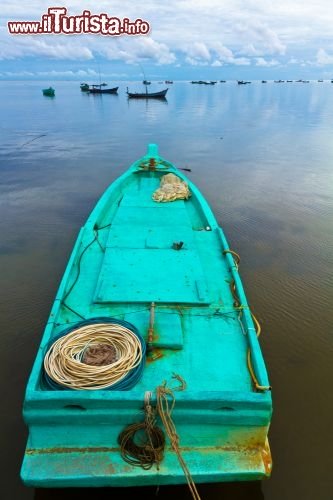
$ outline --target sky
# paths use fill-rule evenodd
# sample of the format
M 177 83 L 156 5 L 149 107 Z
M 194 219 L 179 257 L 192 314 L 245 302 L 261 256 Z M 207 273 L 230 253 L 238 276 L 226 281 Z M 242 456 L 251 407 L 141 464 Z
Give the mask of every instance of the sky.
M 50 79 L 90 81 L 100 75 L 116 80 L 140 80 L 143 73 L 150 79 L 169 79 L 180 80 L 203 79 L 271 79 L 288 78 L 333 79 L 333 0 L 144 0 L 139 1 L 119 0 L 101 1 L 81 0 L 60 0 L 50 3 L 44 0 L 30 0 L 26 2 L 14 0 L 1 0 L 0 17 L 0 79 L 10 80 L 25 79 Z M 133 20 L 140 18 L 149 22 L 150 28 L 148 35 L 137 35 L 103 36 L 99 34 L 58 35 L 13 35 L 8 32 L 7 21 L 39 21 L 51 6 L 67 7 L 68 15 L 80 15 L 85 8 L 93 14 L 106 13 L 111 16 Z

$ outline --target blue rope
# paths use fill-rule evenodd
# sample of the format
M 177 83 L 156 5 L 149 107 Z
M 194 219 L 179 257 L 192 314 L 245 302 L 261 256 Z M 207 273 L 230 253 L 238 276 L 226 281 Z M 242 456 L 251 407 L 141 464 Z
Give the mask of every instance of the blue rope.
M 132 331 L 140 341 L 142 350 L 142 359 L 140 364 L 131 370 L 129 372 L 122 380 L 105 389 L 98 389 L 96 390 L 126 391 L 131 389 L 138 383 L 142 376 L 146 357 L 146 343 L 135 326 L 126 321 L 108 317 L 97 317 L 81 321 L 70 327 L 64 330 L 50 340 L 45 349 L 45 354 L 49 350 L 56 341 L 64 336 L 77 329 L 87 325 L 102 323 L 111 323 L 118 324 Z M 50 378 L 43 367 L 43 372 L 41 380 L 41 385 L 44 390 L 76 390 L 59 384 Z

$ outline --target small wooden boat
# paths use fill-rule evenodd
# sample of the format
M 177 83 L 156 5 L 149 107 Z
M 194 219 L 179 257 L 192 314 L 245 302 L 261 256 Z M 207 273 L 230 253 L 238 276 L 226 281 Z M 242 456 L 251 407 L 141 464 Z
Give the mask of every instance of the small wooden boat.
M 85 83 L 81 83 L 80 86 L 81 91 L 86 92 L 90 91 L 89 90 L 89 84 Z
M 101 88 L 106 85 L 104 84 L 95 84 L 90 87 L 89 88 L 89 93 L 96 94 L 117 94 L 118 88 L 120 87 L 108 88 Z
M 173 164 L 159 156 L 156 145 L 150 144 L 146 155 L 134 162 L 123 175 L 113 182 L 100 199 L 79 234 L 55 299 L 28 383 L 24 403 L 24 418 L 30 432 L 20 475 L 26 485 L 38 487 L 89 487 L 158 485 L 184 483 L 190 478 L 194 483 L 261 479 L 271 474 L 271 460 L 267 437 L 272 411 L 272 400 L 265 366 L 258 340 L 258 324 L 247 302 L 239 274 L 239 260 L 231 249 L 207 202 L 197 188 Z M 94 350 L 108 347 L 110 339 L 124 343 L 109 362 L 96 366 L 84 356 L 95 357 Z M 140 356 L 119 375 L 120 363 L 124 358 L 140 352 Z M 127 340 L 136 338 L 136 348 L 132 348 Z M 100 335 L 102 344 L 96 345 L 96 334 Z M 142 442 L 134 439 L 140 430 Z M 104 384 L 106 375 L 114 378 Z
M 130 98 L 140 98 L 144 99 L 151 98 L 155 98 L 164 99 L 166 96 L 168 89 L 165 89 L 161 91 L 155 92 L 148 92 L 146 88 L 146 92 L 138 93 L 140 92 L 129 92 L 127 87 L 127 96 Z
M 44 89 L 43 88 L 42 92 L 44 96 L 54 97 L 55 95 L 55 89 L 54 89 L 51 87 L 48 88 Z

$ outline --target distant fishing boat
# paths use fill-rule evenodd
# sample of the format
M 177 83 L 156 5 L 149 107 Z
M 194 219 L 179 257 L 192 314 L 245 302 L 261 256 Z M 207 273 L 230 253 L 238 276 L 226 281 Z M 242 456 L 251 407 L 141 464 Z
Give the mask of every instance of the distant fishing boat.
M 191 81 L 192 84 L 211 85 L 214 85 L 218 82 L 214 81 L 204 81 L 200 80 L 198 81 Z
M 107 84 L 95 84 L 89 87 L 89 93 L 96 94 L 116 94 L 118 90 L 119 87 L 109 88 L 101 88 Z
M 236 82 L 240 85 L 244 85 L 252 83 L 249 81 L 246 81 L 240 80 L 242 81 L 238 81 Z
M 167 80 L 166 79 L 165 84 L 173 84 L 173 81 L 169 80 Z
M 267 83 L 267 81 L 266 80 L 262 80 L 262 83 Z
M 145 85 L 150 85 L 151 83 L 151 82 L 147 80 L 143 80 L 142 84 L 143 83 Z
M 239 257 L 231 249 L 207 202 L 194 184 L 174 165 L 160 156 L 156 145 L 150 144 L 146 155 L 134 162 L 124 174 L 112 183 L 100 199 L 79 234 L 56 296 L 27 386 L 24 403 L 24 418 L 30 432 L 20 475 L 26 485 L 37 487 L 89 487 L 163 485 L 189 482 L 192 492 L 196 490 L 195 483 L 263 479 L 271 474 L 271 458 L 267 437 L 272 411 L 270 387 L 258 339 L 260 327 L 247 302 L 239 273 Z
M 81 91 L 86 92 L 90 91 L 89 90 L 89 84 L 85 83 L 81 83 L 80 86 Z
M 54 97 L 55 95 L 55 89 L 51 87 L 48 87 L 50 88 L 42 89 L 42 92 L 44 96 Z
M 127 96 L 130 98 L 158 98 L 162 99 L 165 98 L 167 93 L 168 89 L 165 89 L 161 91 L 155 92 L 148 92 L 147 88 L 146 91 L 146 92 L 139 93 L 141 92 L 129 92 L 127 87 Z

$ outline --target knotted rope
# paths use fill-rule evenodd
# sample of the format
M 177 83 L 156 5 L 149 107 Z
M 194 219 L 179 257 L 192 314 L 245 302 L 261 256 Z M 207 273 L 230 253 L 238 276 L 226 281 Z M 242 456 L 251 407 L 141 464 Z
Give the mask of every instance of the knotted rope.
M 157 408 L 167 434 L 170 440 L 172 448 L 175 452 L 185 475 L 191 493 L 194 500 L 200 500 L 200 497 L 193 479 L 185 461 L 181 454 L 179 443 L 179 437 L 174 423 L 172 417 L 172 413 L 176 402 L 175 398 L 174 391 L 183 391 L 186 387 L 186 383 L 183 378 L 174 373 L 173 378 L 177 379 L 180 383 L 180 387 L 173 388 L 167 387 L 166 382 L 156 388 L 157 399 Z
M 159 470 L 159 465 L 163 458 L 164 453 L 165 441 L 164 435 L 161 429 L 156 426 L 156 410 L 151 406 L 150 401 L 152 392 L 145 392 L 145 403 L 144 407 L 145 413 L 145 421 L 140 423 L 135 423 L 128 426 L 122 431 L 118 438 L 118 442 L 121 448 L 121 456 L 126 462 L 134 466 L 139 466 L 148 471 L 155 463 Z

